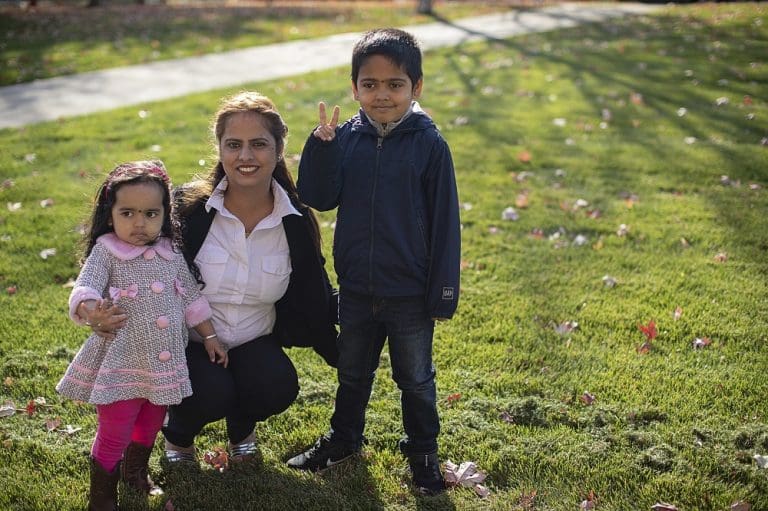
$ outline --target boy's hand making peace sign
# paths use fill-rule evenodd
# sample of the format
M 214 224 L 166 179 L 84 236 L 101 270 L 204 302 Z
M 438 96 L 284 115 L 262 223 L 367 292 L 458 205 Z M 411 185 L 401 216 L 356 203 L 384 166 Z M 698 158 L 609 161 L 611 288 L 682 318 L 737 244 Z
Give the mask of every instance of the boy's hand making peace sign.
M 319 124 L 313 133 L 315 137 L 326 142 L 332 141 L 335 137 L 335 131 L 338 124 L 340 109 L 338 105 L 334 107 L 332 116 L 330 122 L 328 122 L 325 102 L 319 102 Z

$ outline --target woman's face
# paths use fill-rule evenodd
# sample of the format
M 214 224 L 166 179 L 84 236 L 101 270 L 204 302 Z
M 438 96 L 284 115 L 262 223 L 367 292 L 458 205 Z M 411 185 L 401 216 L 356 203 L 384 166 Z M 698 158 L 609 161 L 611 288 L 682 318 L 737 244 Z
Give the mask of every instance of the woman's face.
M 277 142 L 268 129 L 263 117 L 256 113 L 247 112 L 233 114 L 226 122 L 224 132 L 219 143 L 219 156 L 230 187 L 242 187 L 253 188 L 270 187 L 272 175 L 276 165 L 278 155 Z

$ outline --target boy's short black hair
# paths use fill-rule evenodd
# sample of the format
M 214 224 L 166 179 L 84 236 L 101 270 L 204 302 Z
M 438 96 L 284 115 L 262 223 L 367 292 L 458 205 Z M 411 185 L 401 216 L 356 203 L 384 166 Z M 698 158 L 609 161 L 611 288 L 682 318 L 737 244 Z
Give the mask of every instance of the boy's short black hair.
M 353 49 L 352 60 L 352 81 L 356 84 L 360 68 L 368 58 L 374 55 L 382 55 L 388 58 L 396 65 L 404 69 L 414 86 L 423 77 L 421 49 L 414 36 L 407 32 L 394 28 L 382 28 L 366 32 L 356 43 Z

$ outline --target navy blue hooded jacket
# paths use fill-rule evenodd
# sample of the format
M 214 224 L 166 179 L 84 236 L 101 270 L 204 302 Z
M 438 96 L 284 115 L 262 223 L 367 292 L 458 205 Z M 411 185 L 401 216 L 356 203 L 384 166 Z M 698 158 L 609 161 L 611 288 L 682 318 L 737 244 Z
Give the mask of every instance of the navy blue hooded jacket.
M 304 147 L 299 167 L 298 191 L 301 202 L 325 212 L 338 206 L 333 252 L 335 268 L 341 289 L 368 295 L 386 297 L 425 296 L 428 314 L 434 318 L 451 318 L 456 309 L 459 295 L 460 239 L 459 205 L 453 164 L 449 148 L 429 116 L 414 102 L 411 114 L 382 138 L 362 111 L 338 127 L 333 142 L 324 142 L 310 134 Z

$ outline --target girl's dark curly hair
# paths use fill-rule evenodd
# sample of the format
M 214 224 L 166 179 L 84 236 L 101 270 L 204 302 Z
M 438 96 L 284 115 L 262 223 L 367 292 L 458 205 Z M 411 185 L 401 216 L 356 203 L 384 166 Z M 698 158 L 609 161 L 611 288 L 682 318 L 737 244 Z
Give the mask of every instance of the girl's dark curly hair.
M 123 186 L 130 184 L 147 183 L 156 183 L 163 191 L 163 200 L 164 218 L 160 235 L 170 239 L 175 249 L 181 251 L 181 242 L 180 225 L 171 198 L 171 183 L 162 160 L 148 160 L 123 163 L 114 168 L 107 176 L 99 188 L 93 202 L 93 210 L 84 235 L 84 248 L 81 263 L 89 256 L 99 237 L 114 230 L 110 222 L 117 191 Z

